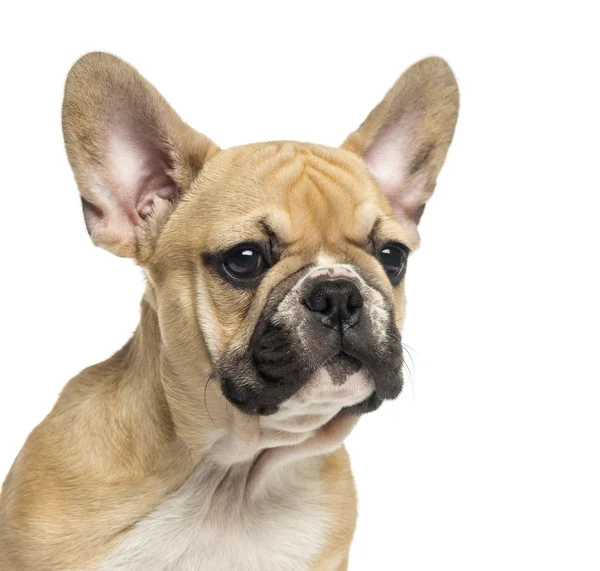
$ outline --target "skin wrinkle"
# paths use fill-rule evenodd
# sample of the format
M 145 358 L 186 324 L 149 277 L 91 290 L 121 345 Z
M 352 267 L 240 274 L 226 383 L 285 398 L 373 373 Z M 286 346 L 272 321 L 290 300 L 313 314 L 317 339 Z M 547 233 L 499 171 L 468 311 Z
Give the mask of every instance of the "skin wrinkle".
M 274 144 L 274 154 L 264 161 L 262 170 L 259 165 L 259 171 L 262 181 L 266 184 L 271 184 L 287 169 L 292 163 L 297 162 L 299 151 L 296 147 L 291 144 L 281 143 L 283 144 Z
M 307 177 L 318 191 L 323 200 L 328 207 L 315 210 L 320 213 L 323 217 L 320 221 L 319 227 L 324 227 L 326 226 L 324 218 L 326 217 L 326 213 L 330 215 L 337 212 L 334 197 L 330 197 L 331 187 L 327 193 L 324 189 L 325 185 L 317 180 L 319 177 L 327 179 L 335 185 L 340 183 L 333 177 L 329 176 L 326 172 L 315 167 L 311 160 L 305 166 L 305 172 Z

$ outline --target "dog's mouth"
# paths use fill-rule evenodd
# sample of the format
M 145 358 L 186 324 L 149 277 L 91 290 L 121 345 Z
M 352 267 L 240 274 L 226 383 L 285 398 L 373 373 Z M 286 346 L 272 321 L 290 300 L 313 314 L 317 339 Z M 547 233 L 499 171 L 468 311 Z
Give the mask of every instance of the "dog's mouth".
M 343 350 L 326 361 L 323 365 L 331 377 L 332 383 L 338 385 L 343 384 L 348 376 L 361 370 L 364 365 L 362 361 L 344 351 Z
M 315 373 L 308 378 L 306 382 L 299 384 L 298 391 L 302 391 L 304 387 L 317 377 L 320 379 L 321 384 L 333 385 L 339 387 L 345 384 L 348 378 L 361 372 L 366 375 L 368 374 L 363 362 L 357 358 L 344 351 L 340 351 L 322 362 L 322 364 L 314 367 Z M 272 406 L 263 406 L 256 407 L 253 401 L 246 398 L 238 398 L 236 391 L 224 390 L 224 393 L 227 399 L 238 408 L 244 412 L 252 414 L 259 414 L 264 416 L 276 413 L 280 409 L 279 404 Z M 264 391 L 268 391 L 269 387 L 265 387 Z M 268 379 L 272 383 L 274 379 Z M 290 399 L 294 395 L 290 395 Z
M 312 372 L 303 379 L 291 377 L 274 378 L 264 377 L 253 367 L 248 367 L 248 359 L 242 355 L 220 363 L 217 373 L 220 379 L 223 393 L 229 402 L 246 414 L 265 416 L 273 415 L 299 403 L 308 409 L 314 402 L 318 405 L 325 403 L 343 414 L 363 414 L 376 410 L 382 403 L 384 399 L 395 398 L 400 392 L 402 385 L 401 373 L 385 366 L 375 367 L 358 356 L 342 350 L 321 361 L 320 365 L 312 364 Z M 394 382 L 393 394 L 389 393 L 387 386 L 390 382 Z M 254 376 L 244 378 L 244 374 L 251 368 Z M 393 381 L 384 380 L 387 374 Z

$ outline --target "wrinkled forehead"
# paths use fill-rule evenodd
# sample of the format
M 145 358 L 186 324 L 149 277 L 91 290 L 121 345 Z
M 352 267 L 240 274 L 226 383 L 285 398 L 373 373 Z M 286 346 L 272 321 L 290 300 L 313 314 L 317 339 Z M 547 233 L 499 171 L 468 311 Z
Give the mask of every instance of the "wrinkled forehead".
M 299 248 L 305 253 L 311 251 L 332 253 L 341 245 L 350 243 L 360 246 L 367 243 L 376 225 L 390 239 L 402 242 L 411 248 L 417 246 L 411 232 L 392 219 L 389 206 L 360 158 L 345 150 L 292 142 L 276 142 L 237 147 L 220 152 L 207 166 L 182 206 L 178 222 L 186 226 L 186 235 L 200 240 L 207 251 L 220 251 L 245 241 L 250 242 L 262 239 L 265 235 L 273 234 L 290 249 Z

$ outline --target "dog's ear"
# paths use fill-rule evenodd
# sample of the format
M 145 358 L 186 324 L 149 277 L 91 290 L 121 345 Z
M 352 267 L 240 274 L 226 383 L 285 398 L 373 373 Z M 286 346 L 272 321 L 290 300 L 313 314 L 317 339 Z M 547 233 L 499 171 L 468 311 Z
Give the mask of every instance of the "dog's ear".
M 453 135 L 458 113 L 459 101 L 458 87 L 454 75 L 446 62 L 440 58 L 432 57 L 417 62 L 405 72 L 358 129 L 347 138 L 342 147 L 362 156 L 368 168 L 391 204 L 396 219 L 418 224 L 427 201 L 433 192 L 438 174 L 443 164 Z
M 143 259 L 151 249 L 154 240 L 182 194 L 186 192 L 206 161 L 219 150 L 214 143 L 185 124 L 157 91 L 134 68 L 112 55 L 101 53 L 90 53 L 77 61 L 68 74 L 63 105 L 63 131 L 67 152 L 81 195 L 86 225 L 94 243 L 118 255 Z

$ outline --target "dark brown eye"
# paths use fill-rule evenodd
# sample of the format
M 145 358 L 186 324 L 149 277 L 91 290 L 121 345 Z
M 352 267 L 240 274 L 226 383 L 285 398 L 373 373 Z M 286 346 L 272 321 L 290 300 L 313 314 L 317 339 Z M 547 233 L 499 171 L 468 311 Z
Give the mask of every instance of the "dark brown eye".
M 402 277 L 405 269 L 408 252 L 407 247 L 396 244 L 388 244 L 383 245 L 378 254 L 378 258 L 384 269 L 393 283 L 398 283 Z
M 256 277 L 265 271 L 266 267 L 264 257 L 261 251 L 254 246 L 240 246 L 230 251 L 226 256 L 224 260 L 223 265 L 228 274 L 237 279 L 250 279 Z

